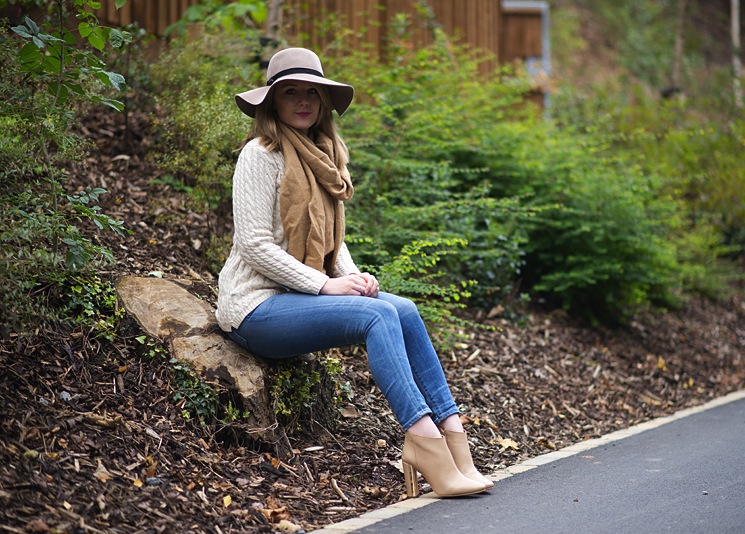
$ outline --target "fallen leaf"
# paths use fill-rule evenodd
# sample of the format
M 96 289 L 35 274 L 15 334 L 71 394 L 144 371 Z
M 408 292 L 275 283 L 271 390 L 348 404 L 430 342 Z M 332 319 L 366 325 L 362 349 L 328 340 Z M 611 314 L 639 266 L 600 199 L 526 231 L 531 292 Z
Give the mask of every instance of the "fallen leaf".
M 519 445 L 513 439 L 509 438 L 503 438 L 498 435 L 497 440 L 498 445 L 504 450 L 510 448 L 516 451 L 519 450 Z
M 138 478 L 136 479 L 135 479 L 133 483 L 135 487 L 139 487 L 138 488 L 143 486 L 143 481 Z
M 231 505 L 232 501 L 232 497 L 229 495 L 227 495 L 223 497 L 223 505 L 226 509 L 227 508 Z
M 26 525 L 26 530 L 30 532 L 48 532 L 50 529 L 48 525 L 41 519 L 36 519 L 29 521 Z
M 285 519 L 283 519 L 278 523 L 277 527 L 280 531 L 287 532 L 296 532 L 302 529 L 301 527 Z
M 94 476 L 102 482 L 106 483 L 112 476 L 110 472 L 106 468 L 100 460 L 98 462 L 98 466 L 95 472 L 94 471 Z

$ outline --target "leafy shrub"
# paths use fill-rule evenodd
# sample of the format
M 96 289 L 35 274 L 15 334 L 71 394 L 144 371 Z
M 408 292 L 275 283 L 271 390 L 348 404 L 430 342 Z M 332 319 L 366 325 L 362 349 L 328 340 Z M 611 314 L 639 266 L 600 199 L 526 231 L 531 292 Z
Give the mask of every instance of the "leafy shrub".
M 353 255 L 362 266 L 388 279 L 384 288 L 408 293 L 422 305 L 430 321 L 455 319 L 449 306 L 427 308 L 428 299 L 445 304 L 448 291 L 470 296 L 469 302 L 491 306 L 524 290 L 534 291 L 550 302 L 598 321 L 623 321 L 636 307 L 652 304 L 674 307 L 697 282 L 711 277 L 711 257 L 721 253 L 713 234 L 687 220 L 688 209 L 667 168 L 648 164 L 618 129 L 611 128 L 613 119 L 599 99 L 581 100 L 583 119 L 573 128 L 573 111 L 557 113 L 558 122 L 545 120 L 521 99 L 531 86 L 520 74 L 508 70 L 486 71 L 483 66 L 492 58 L 486 53 L 457 45 L 435 28 L 433 45 L 418 48 L 412 42 L 407 18 L 397 19 L 385 62 L 344 44 L 349 35 L 342 27 L 324 55 L 326 75 L 353 84 L 357 100 L 340 122 L 351 153 L 350 167 L 357 193 L 347 206 L 348 240 Z M 182 103 L 184 120 L 176 130 L 194 138 L 185 147 L 209 146 L 220 164 L 213 164 L 197 149 L 193 174 L 222 181 L 212 189 L 220 199 L 228 198 L 234 158 L 225 140 L 239 134 L 224 135 L 226 122 L 241 115 L 232 107 L 233 82 L 242 72 L 222 54 L 185 54 L 181 62 L 192 65 L 181 72 L 196 75 L 177 84 L 184 97 L 212 102 L 209 110 L 194 111 L 199 103 Z M 224 116 L 218 136 L 207 131 L 215 121 L 194 122 L 203 113 Z M 424 272 L 410 265 L 414 257 L 425 263 L 438 254 L 436 270 Z M 208 48 L 228 50 L 232 39 L 225 37 Z M 212 95 L 217 94 L 226 108 L 218 113 Z M 260 76 L 255 69 L 242 78 L 258 82 Z
M 274 362 L 269 369 L 270 396 L 278 421 L 290 434 L 305 431 L 314 432 L 316 423 L 327 430 L 338 418 L 338 398 L 336 394 L 336 381 L 341 369 L 340 360 L 333 356 L 330 350 L 315 356 L 296 358 Z
M 634 105 L 615 99 L 615 105 L 608 106 L 601 96 L 563 99 L 560 117 L 562 123 L 575 125 L 597 139 L 603 139 L 608 149 L 629 161 L 644 174 L 656 176 L 656 195 L 660 202 L 669 202 L 677 214 L 666 231 L 667 246 L 675 249 L 675 277 L 678 288 L 684 292 L 697 291 L 713 297 L 724 293 L 736 274 L 725 259 L 741 256 L 745 247 L 745 236 L 742 231 L 745 221 L 742 198 L 745 177 L 740 170 L 744 164 L 745 122 L 742 116 L 733 115 L 724 122 L 714 114 L 703 116 L 700 110 L 709 107 L 709 99 L 691 98 L 685 101 L 661 101 L 647 96 L 640 90 L 635 93 Z
M 542 144 L 545 160 L 541 166 L 529 165 L 528 180 L 534 180 L 532 201 L 543 207 L 532 223 L 528 236 L 526 277 L 536 291 L 542 293 L 551 301 L 594 320 L 621 322 L 639 306 L 651 303 L 670 305 L 676 304 L 678 266 L 675 243 L 668 238 L 680 222 L 675 201 L 660 194 L 659 179 L 645 174 L 630 162 L 609 155 L 605 148 L 592 139 L 557 135 Z
M 412 46 L 403 20 L 388 62 L 383 63 L 363 53 L 346 55 L 328 60 L 328 70 L 342 72 L 344 79 L 355 86 L 358 99 L 342 120 L 343 132 L 351 151 L 351 170 L 356 182 L 357 193 L 349 204 L 349 235 L 360 239 L 351 246 L 354 256 L 366 264 L 382 266 L 411 243 L 434 240 L 465 239 L 470 244 L 455 255 L 444 256 L 441 282 L 446 286 L 474 279 L 480 284 L 472 289 L 479 301 L 492 300 L 508 295 L 523 265 L 524 236 L 520 221 L 531 216 L 517 198 L 491 195 L 493 178 L 490 171 L 493 154 L 484 150 L 484 137 L 502 122 L 530 116 L 515 105 L 528 88 L 527 83 L 508 71 L 481 73 L 481 67 L 491 56 L 449 43 L 440 32 L 433 46 L 417 49 Z
M 160 166 L 171 173 L 186 187 L 190 189 L 197 211 L 206 212 L 211 210 L 221 216 L 229 214 L 233 174 L 237 149 L 248 131 L 249 121 L 237 108 L 233 96 L 249 86 L 260 74 L 257 64 L 252 63 L 254 49 L 241 38 L 218 34 L 205 33 L 195 40 L 173 42 L 168 51 L 161 55 L 153 70 L 157 103 L 160 109 L 157 119 L 159 130 L 163 134 Z
M 20 332 L 31 326 L 60 319 L 76 321 L 81 296 L 69 292 L 92 272 L 85 270 L 94 263 L 111 259 L 111 253 L 88 237 L 92 228 L 124 234 L 123 224 L 102 213 L 97 203 L 104 190 L 92 186 L 78 192 L 66 192 L 65 184 L 72 166 L 86 154 L 86 145 L 69 130 L 82 104 L 102 104 L 120 110 L 121 104 L 109 96 L 109 89 L 120 89 L 124 81 L 121 76 L 107 70 L 98 56 L 80 44 L 75 33 L 66 30 L 68 16 L 76 15 L 79 21 L 77 32 L 85 43 L 98 51 L 103 49 L 107 39 L 113 46 L 124 46 L 129 37 L 121 31 L 100 27 L 88 9 L 93 5 L 89 1 L 77 3 L 71 14 L 63 2 L 51 2 L 56 19 L 40 25 L 28 18 L 10 31 L 3 25 L 0 35 L 0 148 L 0 206 L 4 215 L 0 223 L 0 248 L 2 255 L 0 282 L 6 289 L 0 298 L 7 329 Z M 91 279 L 90 288 L 100 287 L 99 282 Z

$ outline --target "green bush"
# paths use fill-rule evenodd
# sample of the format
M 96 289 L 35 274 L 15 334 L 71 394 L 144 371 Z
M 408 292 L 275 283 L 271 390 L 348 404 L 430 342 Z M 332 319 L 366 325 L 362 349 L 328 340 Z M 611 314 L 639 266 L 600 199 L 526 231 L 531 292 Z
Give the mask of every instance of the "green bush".
M 347 54 L 327 60 L 327 68 L 355 86 L 357 99 L 342 121 L 343 133 L 350 147 L 352 175 L 355 179 L 357 193 L 349 204 L 349 235 L 358 239 L 351 246 L 355 258 L 375 269 L 394 259 L 405 246 L 421 241 L 465 239 L 469 244 L 456 255 L 448 255 L 442 259 L 441 283 L 447 286 L 466 280 L 477 280 L 473 298 L 485 303 L 510 294 L 523 266 L 525 237 L 522 223 L 533 215 L 517 197 L 492 195 L 494 178 L 490 168 L 499 156 L 483 143 L 491 130 L 500 129 L 513 120 L 536 121 L 528 111 L 515 106 L 529 87 L 526 82 L 509 71 L 480 72 L 490 55 L 449 43 L 440 32 L 434 45 L 417 50 L 407 44 L 408 35 L 403 25 L 387 64 L 363 53 Z
M 159 109 L 156 119 L 161 138 L 159 165 L 191 193 L 195 209 L 201 212 L 212 212 L 220 216 L 229 215 L 233 173 L 237 150 L 248 132 L 250 121 L 235 105 L 234 95 L 249 88 L 263 76 L 255 60 L 258 34 L 206 32 L 190 41 L 179 40 L 170 43 L 168 50 L 159 57 L 153 68 L 155 99 Z
M 557 121 L 546 120 L 521 98 L 531 86 L 520 74 L 507 70 L 487 71 L 490 54 L 456 45 L 435 28 L 433 45 L 417 48 L 411 41 L 406 17 L 398 19 L 385 62 L 343 44 L 349 33 L 342 28 L 323 56 L 326 75 L 353 84 L 356 90 L 355 103 L 339 122 L 351 153 L 350 169 L 357 190 L 347 209 L 348 245 L 359 264 L 384 278 L 389 287 L 420 301 L 430 322 L 455 319 L 446 294 L 470 295 L 469 303 L 492 306 L 525 291 L 596 321 L 625 321 L 639 305 L 677 306 L 690 288 L 714 291 L 718 279 L 716 257 L 723 252 L 711 223 L 726 199 L 738 198 L 728 184 L 719 203 L 706 204 L 708 225 L 691 224 L 690 208 L 664 160 L 644 152 L 618 124 L 629 117 L 621 100 L 603 104 L 600 98 L 579 98 L 556 111 Z M 178 103 L 175 90 L 165 99 L 178 107 L 166 108 L 180 123 L 172 129 L 187 142 L 174 145 L 176 158 L 193 158 L 192 176 L 202 176 L 195 183 L 220 180 L 210 188 L 221 201 L 228 198 L 235 155 L 231 151 L 245 124 L 231 101 L 233 93 L 261 80 L 257 70 L 241 71 L 233 61 L 232 37 L 211 35 L 210 54 L 182 49 L 167 71 L 180 73 L 173 85 L 184 100 Z M 731 169 L 734 185 L 739 159 L 732 154 L 743 136 L 735 133 L 726 141 L 712 138 L 692 152 L 702 166 L 706 150 L 730 144 L 717 170 Z M 424 272 L 410 265 L 415 257 L 425 261 L 438 254 L 436 270 Z M 732 201 L 730 221 L 740 217 Z M 432 300 L 444 306 L 426 309 Z
M 393 66 L 350 57 L 340 59 L 334 69 L 352 73 L 352 81 L 360 96 L 342 123 L 352 152 L 352 166 L 361 198 L 350 203 L 350 233 L 360 239 L 352 247 L 354 254 L 373 264 L 389 261 L 405 244 L 417 240 L 458 237 L 469 240 L 466 252 L 446 258 L 447 269 L 440 283 L 450 284 L 466 278 L 478 281 L 472 301 L 488 304 L 516 293 L 518 285 L 544 295 L 548 301 L 597 320 L 620 320 L 637 306 L 650 303 L 675 304 L 679 290 L 676 250 L 666 237 L 680 225 L 674 205 L 661 188 L 661 181 L 615 153 L 600 139 L 576 130 L 558 129 L 526 108 L 515 105 L 527 86 L 508 72 L 478 74 L 478 65 L 489 57 L 440 41 L 425 49 L 394 54 Z
M 667 198 L 677 213 L 667 230 L 666 241 L 675 251 L 675 282 L 683 292 L 699 292 L 714 297 L 724 294 L 736 273 L 729 264 L 729 260 L 741 257 L 745 248 L 745 210 L 742 200 L 745 177 L 741 171 L 745 162 L 745 121 L 741 114 L 732 114 L 725 120 L 714 114 L 703 114 L 701 110 L 709 108 L 710 97 L 668 101 L 649 97 L 640 89 L 634 92 L 634 105 L 618 98 L 606 95 L 576 98 L 576 93 L 559 98 L 562 105 L 559 118 L 562 123 L 575 125 L 597 139 L 605 139 L 606 146 L 620 157 L 631 161 L 644 174 L 657 176 L 656 197 L 664 203 Z
M 100 280 L 92 278 L 92 265 L 112 259 L 111 253 L 94 240 L 95 229 L 125 234 L 122 222 L 113 220 L 102 212 L 97 204 L 104 190 L 93 186 L 75 192 L 65 188 L 67 179 L 88 150 L 83 140 L 71 132 L 72 125 L 85 105 L 105 105 L 119 110 L 122 104 L 110 97 L 110 89 L 119 90 L 125 81 L 121 76 L 108 70 L 102 60 L 87 47 L 103 51 L 107 41 L 114 46 L 125 46 L 128 34 L 100 26 L 88 10 L 92 2 L 80 2 L 70 11 L 64 2 L 49 2 L 53 15 L 51 21 L 40 25 L 28 18 L 10 31 L 6 26 L 0 27 L 0 203 L 3 214 L 0 224 L 0 283 L 5 288 L 0 299 L 6 328 L 19 333 L 30 332 L 34 326 L 60 320 L 77 323 L 80 303 L 90 306 L 83 315 L 96 324 L 99 320 L 92 307 L 106 308 L 107 304 L 93 295 L 102 287 Z M 84 279 L 90 279 L 88 290 L 77 294 L 73 290 Z M 68 16 L 79 19 L 76 32 L 67 31 Z

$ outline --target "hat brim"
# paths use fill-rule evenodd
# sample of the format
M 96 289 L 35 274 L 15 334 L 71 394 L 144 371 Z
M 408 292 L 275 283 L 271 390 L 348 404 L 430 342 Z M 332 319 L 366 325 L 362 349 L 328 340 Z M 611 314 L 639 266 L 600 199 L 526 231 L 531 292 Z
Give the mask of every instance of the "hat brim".
M 310 74 L 298 73 L 283 77 L 274 82 L 272 86 L 265 86 L 254 89 L 235 95 L 236 103 L 241 111 L 250 117 L 255 118 L 256 107 L 263 103 L 273 86 L 281 82 L 289 80 L 304 81 L 322 85 L 327 87 L 332 105 L 340 116 L 347 110 L 353 99 L 354 95 L 354 89 L 351 85 L 344 84 L 325 78 Z

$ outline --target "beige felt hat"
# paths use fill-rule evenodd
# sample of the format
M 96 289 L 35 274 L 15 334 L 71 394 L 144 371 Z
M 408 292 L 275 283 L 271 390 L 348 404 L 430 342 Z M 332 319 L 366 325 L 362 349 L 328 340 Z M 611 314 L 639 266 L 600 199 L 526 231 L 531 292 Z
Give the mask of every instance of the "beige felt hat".
M 273 84 L 281 80 L 295 80 L 316 83 L 325 86 L 328 90 L 333 107 L 339 115 L 343 114 L 349 106 L 354 96 L 354 90 L 352 86 L 333 81 L 324 77 L 320 60 L 316 54 L 310 50 L 302 48 L 289 48 L 277 52 L 269 61 L 266 86 L 250 90 L 236 95 L 235 100 L 242 112 L 251 117 L 255 117 L 256 107 L 264 101 Z

